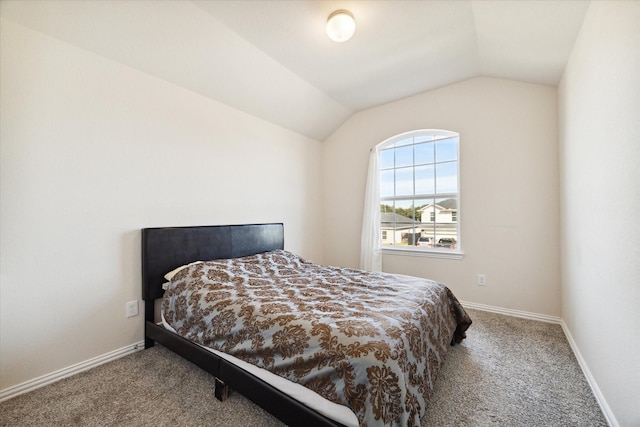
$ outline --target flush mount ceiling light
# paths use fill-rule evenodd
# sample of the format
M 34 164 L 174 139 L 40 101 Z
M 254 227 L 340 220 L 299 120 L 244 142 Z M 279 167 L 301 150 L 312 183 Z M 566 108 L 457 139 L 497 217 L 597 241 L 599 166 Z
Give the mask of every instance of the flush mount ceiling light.
M 352 13 L 346 10 L 336 10 L 329 15 L 326 27 L 326 32 L 330 39 L 336 42 L 343 42 L 349 40 L 354 34 L 356 25 Z

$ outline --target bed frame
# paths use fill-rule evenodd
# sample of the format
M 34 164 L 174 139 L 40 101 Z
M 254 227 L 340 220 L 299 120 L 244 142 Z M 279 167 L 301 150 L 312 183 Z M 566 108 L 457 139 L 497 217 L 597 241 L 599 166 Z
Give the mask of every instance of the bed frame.
M 143 297 L 145 301 L 145 348 L 150 348 L 156 342 L 175 352 L 213 375 L 216 380 L 215 396 L 220 400 L 224 400 L 230 388 L 237 391 L 288 425 L 329 426 L 342 426 L 294 399 L 255 376 L 180 336 L 156 324 L 160 317 L 155 312 L 155 301 L 163 296 L 164 274 L 180 266 L 194 261 L 230 258 L 252 255 L 272 250 L 284 248 L 284 235 L 283 224 L 264 224 L 186 227 L 154 228 L 142 228 L 142 275 Z

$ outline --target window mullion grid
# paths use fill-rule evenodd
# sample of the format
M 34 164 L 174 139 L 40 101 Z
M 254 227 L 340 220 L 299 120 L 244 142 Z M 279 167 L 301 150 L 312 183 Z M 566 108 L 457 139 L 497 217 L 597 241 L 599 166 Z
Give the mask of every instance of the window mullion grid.
M 433 148 L 433 182 L 434 180 L 433 194 L 416 194 L 416 136 L 412 136 L 409 143 L 402 144 L 402 147 L 409 145 L 413 146 L 411 151 L 413 162 L 412 170 L 413 182 L 413 195 L 408 195 L 398 196 L 397 189 L 398 182 L 397 177 L 398 163 L 397 140 L 392 142 L 386 147 L 393 147 L 393 195 L 379 198 L 381 202 L 391 203 L 393 207 L 393 213 L 397 213 L 398 202 L 407 201 L 412 201 L 411 205 L 413 208 L 411 222 L 414 232 L 418 224 L 416 217 L 416 208 L 415 204 L 417 199 L 426 199 L 430 201 L 430 204 L 434 205 L 437 199 L 455 198 L 456 202 L 456 206 L 459 199 L 459 192 L 438 194 L 437 165 L 459 162 L 458 147 L 456 147 L 456 159 L 452 160 L 437 161 L 437 142 L 449 140 L 457 140 L 459 136 L 432 135 L 430 142 Z M 392 222 L 394 231 L 393 236 L 393 246 L 401 243 L 396 240 L 396 232 L 398 225 L 398 221 L 395 214 Z M 430 228 L 435 238 L 437 230 L 437 220 L 434 218 L 433 224 Z M 420 221 L 419 225 L 421 229 L 426 223 Z M 457 227 L 457 237 L 460 238 L 459 234 L 460 230 Z M 458 164 L 458 183 L 460 171 Z M 428 142 L 420 139 L 419 143 Z M 433 210 L 435 214 L 435 205 Z
M 437 142 L 458 138 L 458 135 L 442 137 L 434 136 L 430 142 L 433 144 L 433 170 L 434 194 L 416 194 L 416 137 L 412 136 L 410 144 L 412 147 L 412 159 L 413 195 L 397 196 L 397 163 L 398 159 L 397 148 L 393 142 L 393 196 L 389 196 L 380 198 L 381 202 L 392 203 L 393 209 L 393 213 L 396 214 L 397 204 L 397 202 L 412 200 L 411 206 L 413 207 L 412 216 L 412 233 L 414 232 L 418 224 L 416 220 L 416 208 L 415 203 L 418 198 L 424 199 L 428 199 L 433 206 L 434 214 L 436 199 L 455 198 L 457 202 L 460 193 L 448 193 L 438 194 L 437 169 L 436 165 L 459 162 L 459 146 L 456 146 L 457 151 L 455 160 L 437 161 Z M 393 245 L 395 246 L 401 242 L 396 242 L 396 233 L 398 224 L 396 215 L 394 215 L 392 223 L 393 225 Z M 431 228 L 435 239 L 437 228 L 437 221 L 435 217 Z M 425 225 L 421 220 L 420 228 Z M 458 183 L 459 181 L 459 166 L 458 168 Z M 459 227 L 457 235 L 459 241 Z M 405 143 L 403 146 L 409 145 Z M 421 143 L 427 141 L 420 141 Z

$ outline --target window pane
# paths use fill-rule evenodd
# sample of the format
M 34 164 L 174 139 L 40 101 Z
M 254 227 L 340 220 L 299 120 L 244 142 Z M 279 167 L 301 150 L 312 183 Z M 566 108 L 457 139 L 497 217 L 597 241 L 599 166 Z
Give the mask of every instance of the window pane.
M 386 169 L 393 168 L 394 166 L 394 150 L 392 149 L 384 149 L 386 150 L 381 150 L 379 155 L 380 167 L 382 169 Z
M 395 149 L 395 168 L 402 167 L 413 166 L 413 147 L 411 144 L 410 146 L 406 146 Z
M 395 216 L 393 202 L 390 203 L 392 204 L 382 203 L 380 207 L 381 231 L 381 245 L 394 245 Z
M 415 169 L 415 195 L 426 194 L 435 194 L 434 166 L 432 165 L 428 166 L 417 166 Z
M 386 170 L 380 172 L 380 197 L 392 197 L 394 194 L 394 169 Z
M 457 193 L 457 162 L 449 162 L 451 163 L 436 164 L 436 193 L 440 194 L 445 193 Z
M 417 246 L 421 248 L 429 248 L 433 247 L 435 240 L 435 226 L 431 217 L 434 212 L 434 199 L 417 199 L 415 202 L 417 219 L 420 223 L 419 224 L 420 235 L 417 242 Z
M 435 236 L 435 247 L 446 249 L 457 249 L 458 223 L 454 221 L 454 217 L 457 217 L 457 199 L 453 198 L 447 198 L 445 199 L 436 199 L 435 203 L 436 211 Z
M 395 195 L 398 196 L 404 196 L 413 194 L 413 167 L 408 167 L 410 168 L 395 169 L 396 188 Z
M 404 245 L 414 246 L 417 239 L 417 233 L 419 233 L 414 220 L 414 206 L 412 200 L 402 200 L 400 201 L 396 201 L 395 205 L 396 221 L 396 245 Z
M 434 223 L 434 203 L 435 203 L 433 199 L 424 199 L 423 207 L 422 205 L 421 210 L 421 222 L 425 224 Z
M 436 142 L 436 161 L 439 162 L 449 161 L 453 160 L 457 160 L 457 138 L 453 138 Z
M 415 165 L 423 164 L 434 163 L 434 150 L 435 144 L 431 143 L 424 143 L 415 145 Z
M 397 220 L 405 223 L 405 225 L 413 223 L 415 217 L 413 201 L 411 200 L 401 200 L 395 202 L 395 211 L 398 216 Z
M 422 247 L 430 248 L 434 247 L 435 239 L 435 229 L 432 227 L 425 227 L 423 226 L 420 230 L 420 235 L 418 239 L 417 246 Z
M 395 245 L 397 244 L 396 235 L 397 237 L 397 232 L 396 227 L 394 222 L 389 228 L 388 233 L 389 233 L 388 240 L 389 240 L 391 244 Z
M 413 144 L 413 137 L 407 137 L 409 138 L 402 139 L 398 141 L 395 142 L 394 146 L 397 147 L 403 146 L 406 145 Z
M 386 202 L 382 202 L 380 206 L 380 212 L 382 216 L 387 213 L 393 213 L 393 202 L 390 203 Z M 388 218 L 387 217 L 388 221 L 384 219 L 386 218 L 381 217 L 381 221 L 384 222 L 393 222 L 391 219 L 393 218 Z
M 436 198 L 435 201 L 435 206 L 437 214 L 436 217 L 436 221 L 439 223 L 449 223 L 453 222 L 452 220 L 453 212 L 457 212 L 457 202 L 456 198 Z
M 425 218 L 423 210 L 433 202 L 433 200 L 429 199 L 417 199 L 414 201 L 415 211 L 415 218 L 416 222 L 421 223 Z M 427 220 L 428 218 L 428 213 L 427 215 Z

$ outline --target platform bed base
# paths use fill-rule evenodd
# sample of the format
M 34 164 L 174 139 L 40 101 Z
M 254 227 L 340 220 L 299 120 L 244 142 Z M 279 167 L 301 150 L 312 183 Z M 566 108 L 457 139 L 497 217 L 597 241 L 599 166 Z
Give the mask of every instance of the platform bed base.
M 178 335 L 150 322 L 146 322 L 146 334 L 145 347 L 149 348 L 156 342 L 164 346 L 200 367 L 214 376 L 216 385 L 215 397 L 223 403 L 228 397 L 231 389 L 238 392 L 273 415 L 287 425 L 326 426 L 344 427 L 343 425 L 328 418 L 299 402 L 257 377 L 230 363 L 224 359 L 183 338 Z
M 224 402 L 228 399 L 230 390 L 230 387 L 221 380 L 219 378 L 215 377 L 215 395 L 218 400 L 222 402 Z
M 145 348 L 149 348 L 158 343 L 193 363 L 213 375 L 216 380 L 215 396 L 223 402 L 232 388 L 286 424 L 292 425 L 345 427 L 296 400 L 259 378 L 196 344 L 154 323 L 156 320 L 154 300 L 162 297 L 163 274 L 177 267 L 193 261 L 236 257 L 255 254 L 284 247 L 283 224 L 262 224 L 258 225 L 152 228 L 142 229 L 142 258 L 143 298 L 145 302 Z

